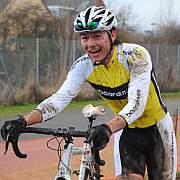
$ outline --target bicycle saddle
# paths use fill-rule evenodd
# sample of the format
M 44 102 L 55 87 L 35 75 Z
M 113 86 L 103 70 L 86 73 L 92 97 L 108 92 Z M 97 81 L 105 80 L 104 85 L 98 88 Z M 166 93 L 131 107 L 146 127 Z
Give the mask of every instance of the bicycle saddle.
M 100 105 L 98 106 L 94 106 L 91 104 L 87 104 L 89 105 L 85 105 L 82 110 L 82 115 L 83 113 L 84 117 L 88 117 L 86 118 L 92 117 L 101 116 L 105 114 L 105 110 L 104 106 Z

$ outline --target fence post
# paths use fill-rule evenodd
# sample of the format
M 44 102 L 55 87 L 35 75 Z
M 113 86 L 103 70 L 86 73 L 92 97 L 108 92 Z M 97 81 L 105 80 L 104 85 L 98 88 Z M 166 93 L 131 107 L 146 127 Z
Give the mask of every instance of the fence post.
M 35 100 L 39 102 L 40 100 L 40 90 L 39 75 L 39 38 L 36 38 L 36 44 L 35 59 Z
M 180 45 L 177 45 L 177 57 L 176 62 L 177 64 L 176 69 L 177 67 L 176 71 L 177 70 L 176 72 L 178 77 L 176 78 L 180 79 Z
M 176 110 L 176 124 L 175 131 L 175 135 L 177 135 L 177 132 L 178 128 L 177 130 L 178 124 L 178 120 L 179 116 L 178 107 Z
M 158 69 L 159 61 L 159 44 L 156 44 L 156 69 Z
M 74 38 L 72 41 L 72 42 L 73 56 L 72 60 L 74 61 L 76 57 L 75 55 L 76 53 L 76 43 Z M 72 65 L 72 62 L 71 63 Z

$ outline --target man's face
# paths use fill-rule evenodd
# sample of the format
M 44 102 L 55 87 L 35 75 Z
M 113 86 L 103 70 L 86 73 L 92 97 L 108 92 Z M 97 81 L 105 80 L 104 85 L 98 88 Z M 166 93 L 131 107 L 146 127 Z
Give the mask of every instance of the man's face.
M 102 32 L 84 32 L 80 34 L 80 39 L 82 47 L 89 56 L 93 62 L 100 62 L 105 59 L 109 52 L 111 47 L 111 41 L 109 37 L 107 32 L 100 31 Z M 113 42 L 115 39 L 115 38 L 112 32 L 111 37 Z

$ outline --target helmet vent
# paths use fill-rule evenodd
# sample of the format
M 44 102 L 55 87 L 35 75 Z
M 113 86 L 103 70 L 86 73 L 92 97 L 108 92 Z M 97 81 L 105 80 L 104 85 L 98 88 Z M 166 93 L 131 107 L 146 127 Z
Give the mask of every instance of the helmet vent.
M 108 26 L 113 22 L 114 18 L 115 17 L 113 17 L 109 19 L 106 25 Z
M 108 16 L 111 15 L 110 11 L 109 13 L 108 11 Z
M 100 22 L 101 18 L 102 17 L 100 17 L 93 20 L 95 22 Z
M 103 10 L 96 15 L 103 15 L 105 12 L 105 10 Z
M 86 13 L 85 18 L 85 24 L 89 23 L 88 22 L 89 17 L 91 9 L 90 7 Z
M 83 23 L 79 20 L 77 20 L 77 24 L 81 24 Z

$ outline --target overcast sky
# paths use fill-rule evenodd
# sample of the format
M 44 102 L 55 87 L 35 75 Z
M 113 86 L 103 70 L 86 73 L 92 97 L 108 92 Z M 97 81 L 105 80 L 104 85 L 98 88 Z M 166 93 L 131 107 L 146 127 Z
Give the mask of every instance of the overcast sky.
M 119 10 L 117 9 L 120 7 L 124 7 L 129 5 L 132 7 L 133 13 L 133 14 L 137 15 L 136 20 L 137 21 L 141 22 L 142 28 L 144 30 L 150 30 L 153 28 L 151 24 L 154 23 L 159 23 L 165 19 L 169 18 L 177 20 L 180 24 L 180 0 L 106 0 L 105 1 L 107 5 L 109 1 L 110 1 L 111 9 Z M 170 17 L 169 15 L 170 13 Z

